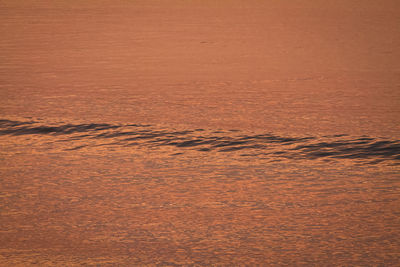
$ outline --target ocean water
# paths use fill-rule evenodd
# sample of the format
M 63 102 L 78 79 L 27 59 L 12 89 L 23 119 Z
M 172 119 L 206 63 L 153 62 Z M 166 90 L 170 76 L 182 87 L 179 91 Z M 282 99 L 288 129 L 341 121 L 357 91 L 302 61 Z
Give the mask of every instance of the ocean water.
M 325 1 L 300 2 L 227 0 L 221 3 L 210 1 L 22 1 L 0 1 L 0 255 L 1 266 L 387 266 L 396 266 L 400 259 L 400 74 L 400 34 L 397 1 L 366 2 L 362 7 L 351 1 L 337 1 L 328 5 Z

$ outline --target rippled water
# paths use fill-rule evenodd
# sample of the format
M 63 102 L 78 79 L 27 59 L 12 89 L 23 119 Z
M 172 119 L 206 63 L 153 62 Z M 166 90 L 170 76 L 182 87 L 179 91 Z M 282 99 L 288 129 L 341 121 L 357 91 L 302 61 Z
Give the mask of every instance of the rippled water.
M 155 125 L 90 123 L 82 124 L 25 120 L 21 121 L 2 120 L 0 130 L 2 148 L 2 219 L 3 263 L 64 265 L 69 264 L 139 265 L 143 264 L 176 265 L 206 265 L 220 263 L 225 265 L 288 264 L 343 263 L 358 264 L 387 262 L 391 265 L 397 261 L 399 215 L 398 211 L 400 142 L 395 140 L 343 135 L 323 136 L 282 137 L 269 133 L 254 133 L 242 131 L 214 131 L 207 129 L 166 129 Z
M 158 129 L 149 125 L 132 124 L 124 125 L 98 124 L 74 124 L 48 125 L 32 121 L 23 122 L 6 120 L 0 120 L 0 135 L 9 136 L 38 135 L 40 140 L 35 140 L 36 146 L 38 141 L 54 144 L 56 148 L 58 143 L 63 142 L 62 147 L 65 151 L 102 146 L 113 146 L 119 149 L 126 147 L 143 147 L 156 148 L 164 146 L 173 146 L 178 154 L 184 154 L 183 148 L 206 152 L 212 151 L 221 152 L 228 152 L 241 151 L 240 156 L 244 156 L 275 160 L 282 158 L 291 159 L 315 159 L 324 158 L 333 159 L 344 158 L 364 160 L 365 164 L 390 161 L 396 164 L 396 160 L 400 160 L 400 141 L 372 138 L 367 136 L 355 138 L 344 134 L 339 135 L 316 137 L 283 137 L 272 134 L 245 134 L 238 130 L 212 132 L 201 129 L 177 131 L 172 129 Z
M 400 154 L 399 33 L 398 2 L 388 0 L 378 3 L 367 1 L 361 10 L 356 2 L 338 1 L 330 5 L 314 0 L 306 2 L 254 1 L 173 1 L 40 1 L 0 1 L 0 254 L 0 266 L 155 266 L 293 266 L 397 266 L 400 253 Z

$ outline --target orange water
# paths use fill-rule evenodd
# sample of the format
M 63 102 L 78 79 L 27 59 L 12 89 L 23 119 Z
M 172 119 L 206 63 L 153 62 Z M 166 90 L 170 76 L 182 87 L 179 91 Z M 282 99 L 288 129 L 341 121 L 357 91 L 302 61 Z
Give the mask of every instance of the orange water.
M 245 265 L 397 265 L 400 251 L 400 182 L 399 177 L 400 141 L 400 33 L 397 1 L 337 1 L 329 4 L 325 1 L 249 1 L 229 0 L 218 3 L 211 1 L 19 1 L 0 1 L 0 213 L 0 265 L 8 266 L 141 265 L 173 266 L 177 265 L 220 266 Z

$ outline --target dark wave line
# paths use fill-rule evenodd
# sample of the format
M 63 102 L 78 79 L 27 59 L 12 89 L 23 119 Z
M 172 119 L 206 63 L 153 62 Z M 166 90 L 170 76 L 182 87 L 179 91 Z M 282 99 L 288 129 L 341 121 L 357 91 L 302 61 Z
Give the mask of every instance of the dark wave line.
M 225 153 L 249 150 L 258 150 L 258 155 L 271 155 L 275 157 L 316 159 L 321 158 L 332 158 L 394 160 L 400 160 L 400 140 L 380 140 L 370 137 L 366 137 L 351 139 L 346 135 L 340 135 L 320 137 L 283 137 L 271 134 L 245 135 L 240 135 L 240 131 L 214 132 L 208 132 L 202 129 L 179 131 L 174 131 L 155 129 L 149 125 L 132 124 L 126 125 L 113 125 L 104 123 L 98 124 L 69 124 L 50 126 L 33 121 L 23 122 L 7 120 L 0 120 L 0 135 L 18 136 L 22 135 L 67 136 L 66 142 L 82 141 L 91 139 L 102 140 L 113 140 L 112 144 L 127 147 L 141 145 L 146 145 L 154 147 L 171 146 L 181 149 L 194 149 L 198 151 L 216 151 Z M 66 149 L 69 150 L 77 150 L 90 146 L 85 144 Z M 241 155 L 252 155 L 247 153 Z
M 12 121 L 2 120 L 0 122 L 1 131 L 0 129 L 0 135 L 5 135 L 9 134 L 14 135 L 40 134 L 70 134 L 80 132 L 95 131 L 119 128 L 121 126 L 115 126 L 107 124 L 82 124 L 76 125 L 68 124 L 60 126 L 22 126 L 28 124 L 33 124 L 33 122 L 29 123 L 24 123 Z

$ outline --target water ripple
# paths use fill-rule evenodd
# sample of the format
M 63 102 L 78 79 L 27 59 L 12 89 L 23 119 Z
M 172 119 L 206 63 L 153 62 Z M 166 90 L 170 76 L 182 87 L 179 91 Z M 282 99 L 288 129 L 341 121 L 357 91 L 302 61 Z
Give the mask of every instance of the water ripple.
M 150 125 L 131 124 L 125 125 L 114 125 L 105 123 L 44 125 L 38 122 L 32 121 L 22 122 L 2 119 L 0 123 L 0 135 L 7 136 L 36 135 L 55 138 L 62 136 L 67 137 L 63 141 L 72 144 L 64 150 L 77 150 L 91 146 L 88 140 L 95 139 L 101 143 L 95 146 L 100 146 L 112 144 L 127 147 L 142 145 L 153 147 L 171 146 L 180 149 L 193 150 L 207 152 L 212 151 L 230 153 L 257 150 L 256 155 L 269 155 L 275 157 L 313 159 L 323 158 L 350 159 L 371 159 L 377 162 L 385 160 L 400 160 L 400 140 L 385 140 L 369 137 L 352 138 L 344 134 L 331 136 L 319 137 L 283 137 L 268 133 L 264 134 L 245 135 L 240 131 L 208 131 L 201 129 L 180 131 L 161 129 L 156 129 Z M 83 142 L 83 144 L 76 145 L 75 141 Z M 247 153 L 241 156 L 251 155 Z

